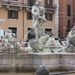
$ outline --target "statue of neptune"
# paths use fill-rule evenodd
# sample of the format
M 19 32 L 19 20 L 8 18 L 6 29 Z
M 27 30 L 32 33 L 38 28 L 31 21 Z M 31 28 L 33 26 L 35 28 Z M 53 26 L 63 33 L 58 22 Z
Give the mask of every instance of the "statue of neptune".
M 36 40 L 37 38 L 38 40 L 41 35 L 41 32 L 40 31 L 42 26 L 45 21 L 46 23 L 45 15 L 45 11 L 44 7 L 41 6 L 41 0 L 36 0 L 36 2 L 34 6 L 32 8 L 33 21 L 32 22 L 33 27 L 32 28 L 34 31 Z

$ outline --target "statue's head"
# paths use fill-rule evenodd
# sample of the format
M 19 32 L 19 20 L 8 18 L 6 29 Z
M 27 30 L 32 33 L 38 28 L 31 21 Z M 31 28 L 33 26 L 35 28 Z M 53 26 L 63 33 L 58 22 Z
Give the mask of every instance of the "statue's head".
M 12 30 L 10 29 L 8 29 L 8 33 L 12 33 Z
M 36 1 L 35 5 L 39 6 L 39 4 L 40 6 L 42 1 L 41 0 L 36 0 Z

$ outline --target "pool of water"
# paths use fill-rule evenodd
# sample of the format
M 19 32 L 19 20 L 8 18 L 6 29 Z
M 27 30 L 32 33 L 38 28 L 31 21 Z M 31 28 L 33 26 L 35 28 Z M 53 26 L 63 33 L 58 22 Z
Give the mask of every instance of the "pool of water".
M 0 73 L 0 75 L 35 75 L 35 73 Z
M 35 75 L 35 73 L 0 73 L 0 75 Z M 62 74 L 50 73 L 50 75 L 75 75 L 75 73 L 73 74 Z

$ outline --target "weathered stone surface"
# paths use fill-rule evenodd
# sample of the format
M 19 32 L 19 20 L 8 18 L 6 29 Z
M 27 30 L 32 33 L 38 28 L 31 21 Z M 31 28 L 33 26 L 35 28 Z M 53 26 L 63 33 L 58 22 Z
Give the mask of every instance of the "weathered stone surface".
M 54 71 L 65 70 L 63 71 L 67 70 L 65 71 L 71 70 L 75 70 L 75 53 L 71 54 L 73 53 L 27 53 L 13 54 L 6 54 L 0 53 L 0 71 L 3 71 L 1 72 L 6 71 L 7 72 L 10 68 L 12 72 L 13 67 L 14 69 L 14 70 L 18 72 L 19 71 L 25 72 L 28 71 L 26 72 L 30 71 L 34 71 L 41 65 L 45 65 L 50 71 Z
M 66 71 L 71 70 L 75 70 L 75 53 L 62 53 L 61 56 L 61 70 L 68 70 Z
M 36 39 L 30 40 L 30 45 L 33 50 L 38 51 L 36 50 L 43 51 L 44 50 L 46 42 L 49 38 L 49 35 L 45 35 L 47 36 L 42 36 L 38 39 Z

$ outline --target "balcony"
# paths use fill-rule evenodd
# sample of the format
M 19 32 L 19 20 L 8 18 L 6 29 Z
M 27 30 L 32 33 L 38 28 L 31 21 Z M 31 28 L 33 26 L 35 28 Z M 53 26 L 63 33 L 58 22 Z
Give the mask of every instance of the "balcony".
M 1 3 L 3 5 L 11 6 L 15 6 L 20 7 L 27 6 L 27 2 L 26 2 L 23 0 L 2 0 Z
M 32 6 L 34 3 L 33 1 L 32 5 L 30 2 L 26 2 L 25 0 L 0 0 L 0 5 L 3 6 L 4 6 L 4 5 L 8 7 L 11 6 L 21 7 L 25 7 L 27 10 L 31 10 Z M 43 4 L 41 5 L 45 7 L 47 11 L 51 11 L 49 10 L 54 11 L 55 11 L 56 7 L 55 5 L 47 5 Z
M 45 5 L 46 10 L 49 11 L 47 10 L 55 11 L 56 9 L 56 5 Z
M 14 0 L 2 0 L 2 5 L 6 5 L 13 6 L 21 6 L 21 1 L 19 0 L 18 1 Z

